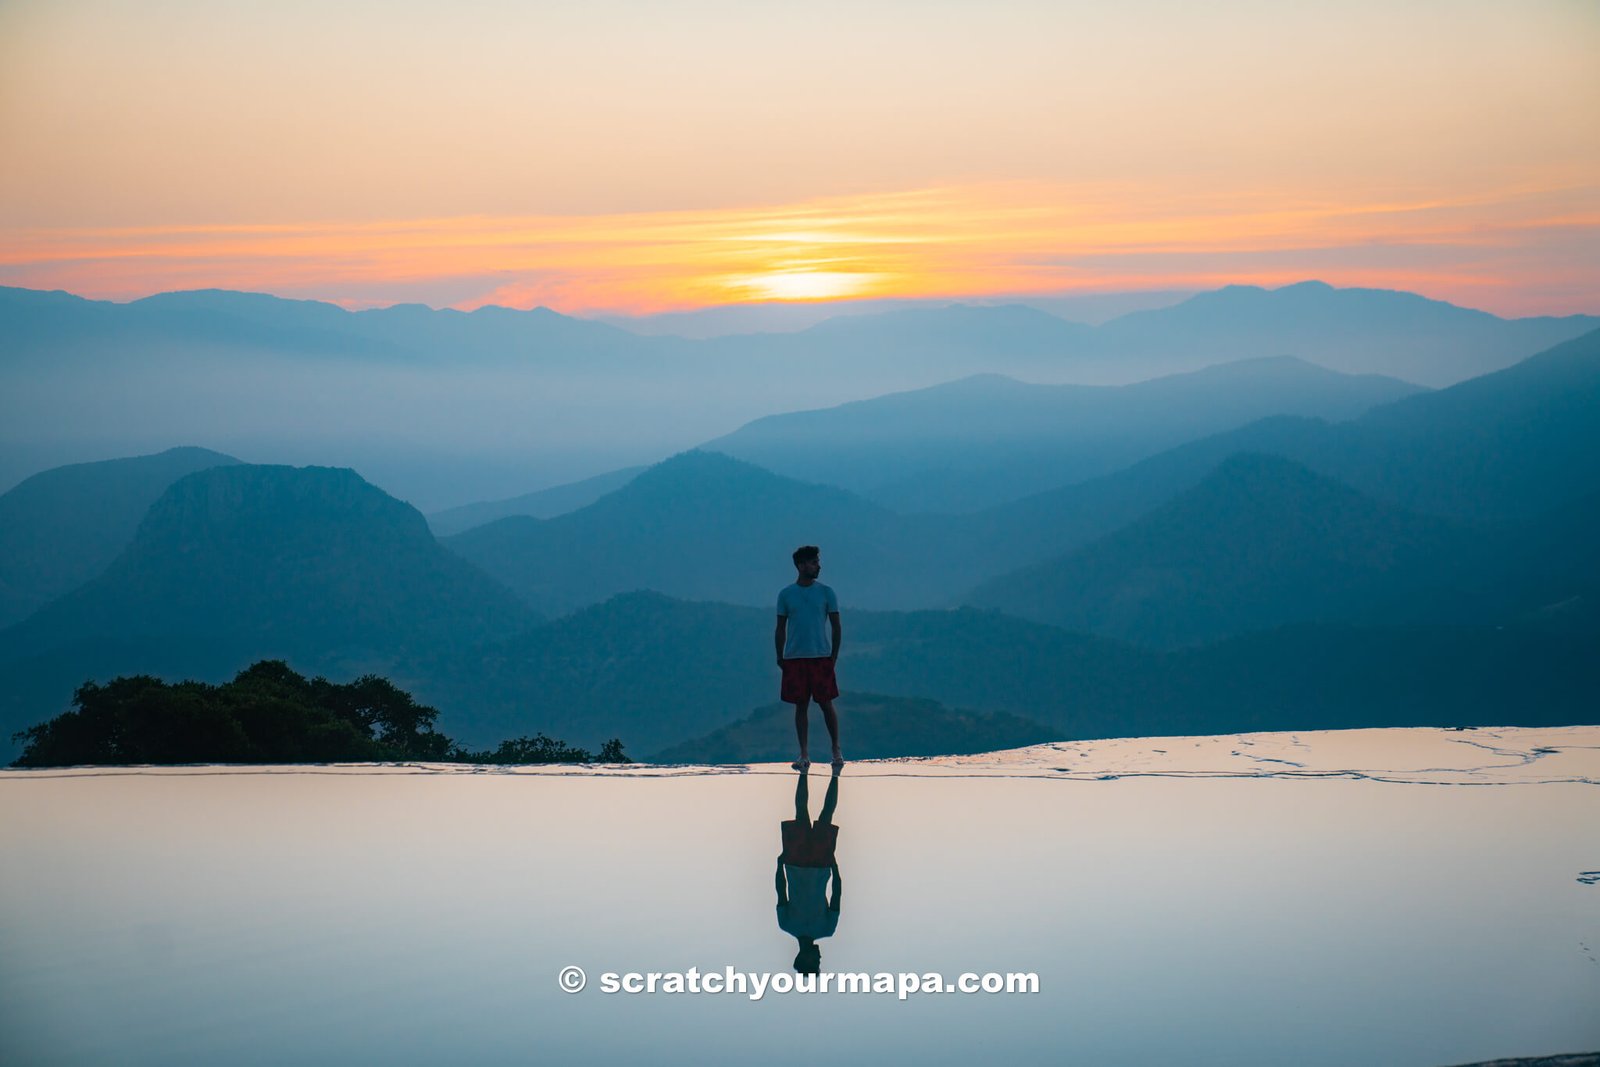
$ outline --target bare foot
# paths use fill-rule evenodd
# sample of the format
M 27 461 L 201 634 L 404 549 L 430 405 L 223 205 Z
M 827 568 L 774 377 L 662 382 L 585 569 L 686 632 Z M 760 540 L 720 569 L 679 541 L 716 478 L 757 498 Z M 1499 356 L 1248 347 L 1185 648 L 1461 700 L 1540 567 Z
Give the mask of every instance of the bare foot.
M 839 750 L 835 749 L 833 753 L 831 766 L 836 770 L 842 768 L 846 762 Z
M 810 763 L 809 759 L 802 758 L 791 763 L 791 768 L 801 772 L 805 772 L 809 769 Z

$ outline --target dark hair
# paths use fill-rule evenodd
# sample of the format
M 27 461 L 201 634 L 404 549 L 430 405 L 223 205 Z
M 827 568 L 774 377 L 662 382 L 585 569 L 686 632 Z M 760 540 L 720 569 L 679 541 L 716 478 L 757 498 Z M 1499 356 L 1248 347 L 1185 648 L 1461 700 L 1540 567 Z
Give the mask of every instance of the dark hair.
M 820 970 L 820 948 L 812 941 L 807 940 L 803 942 L 793 962 L 794 969 L 801 974 L 818 974 Z
M 793 561 L 796 566 L 803 562 L 815 561 L 819 558 L 820 550 L 817 546 L 811 545 L 806 545 L 798 548 L 793 552 L 792 557 Z

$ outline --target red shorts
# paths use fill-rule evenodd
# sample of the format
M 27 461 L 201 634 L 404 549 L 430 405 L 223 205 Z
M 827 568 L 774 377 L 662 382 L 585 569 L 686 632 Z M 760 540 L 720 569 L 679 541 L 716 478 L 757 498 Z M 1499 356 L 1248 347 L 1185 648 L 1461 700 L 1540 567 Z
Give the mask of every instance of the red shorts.
M 782 677 L 780 699 L 785 702 L 796 704 L 809 700 L 831 700 L 838 697 L 839 692 L 836 680 L 833 660 L 828 657 L 784 659 L 782 663 Z
M 832 824 L 814 823 L 807 825 L 794 820 L 785 820 L 781 825 L 783 863 L 800 867 L 831 867 L 835 861 L 838 827 Z

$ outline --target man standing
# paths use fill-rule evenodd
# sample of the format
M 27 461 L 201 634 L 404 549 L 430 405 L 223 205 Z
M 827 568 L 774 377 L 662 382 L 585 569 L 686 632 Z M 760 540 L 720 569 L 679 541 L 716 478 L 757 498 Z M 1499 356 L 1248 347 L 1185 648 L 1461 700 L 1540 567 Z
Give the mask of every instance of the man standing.
M 778 665 L 782 671 L 781 700 L 795 705 L 795 722 L 800 757 L 791 766 L 803 773 L 809 768 L 808 741 L 808 706 L 813 698 L 821 706 L 832 745 L 832 767 L 843 767 L 834 699 L 839 695 L 834 669 L 843 634 L 835 591 L 816 580 L 821 569 L 819 548 L 807 545 L 796 549 L 792 556 L 798 580 L 781 591 L 778 597 L 775 648 Z

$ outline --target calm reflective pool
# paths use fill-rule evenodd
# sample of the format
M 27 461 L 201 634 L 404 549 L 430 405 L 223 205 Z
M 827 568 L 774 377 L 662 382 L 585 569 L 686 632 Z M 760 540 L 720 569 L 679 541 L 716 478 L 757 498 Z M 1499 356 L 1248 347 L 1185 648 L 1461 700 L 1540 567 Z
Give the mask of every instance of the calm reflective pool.
M 432 766 L 110 769 L 0 773 L 0 1058 L 9 1064 L 602 1063 L 627 1058 L 690 1064 L 886 1059 L 949 1063 L 991 1058 L 1103 1064 L 1442 1064 L 1600 1048 L 1600 727 L 1556 730 L 1391 731 L 1074 743 L 979 757 L 850 764 L 840 778 L 833 808 L 840 887 L 834 933 L 817 941 L 825 973 L 1036 973 L 1036 994 L 603 993 L 602 974 L 738 971 L 792 975 L 798 940 L 779 927 L 776 882 L 782 820 L 795 818 L 797 774 L 784 767 L 470 770 Z M 807 815 L 819 819 L 830 777 L 820 766 L 808 778 Z M 587 987 L 569 995 L 557 982 L 564 966 L 584 968 Z

